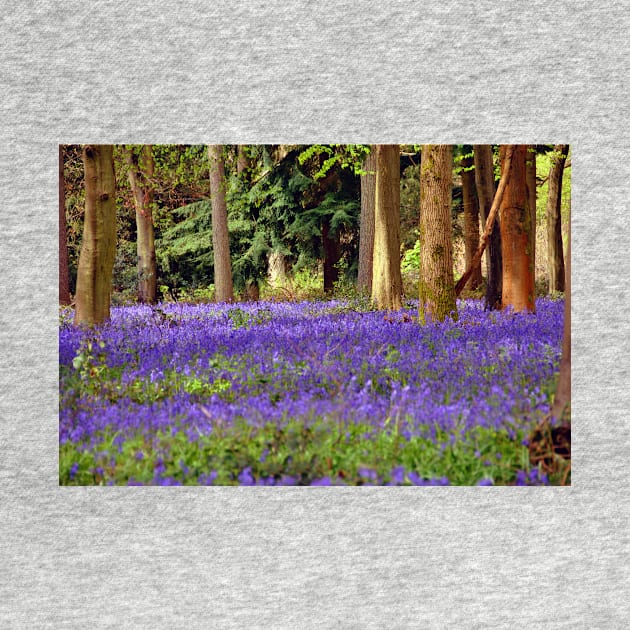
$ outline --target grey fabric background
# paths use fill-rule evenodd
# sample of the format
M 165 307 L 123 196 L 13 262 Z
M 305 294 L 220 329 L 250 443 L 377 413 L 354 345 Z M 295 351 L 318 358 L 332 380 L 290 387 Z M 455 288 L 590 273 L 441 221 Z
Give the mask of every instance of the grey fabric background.
M 394 1 L 88 2 L 5 2 L 0 17 L 1 342 L 0 383 L 0 628 L 630 628 L 628 506 L 628 237 L 629 2 L 495 2 Z M 570 142 L 573 150 L 573 367 L 574 467 L 572 488 L 444 488 L 306 489 L 59 488 L 57 472 L 57 144 L 85 142 L 188 142 Z

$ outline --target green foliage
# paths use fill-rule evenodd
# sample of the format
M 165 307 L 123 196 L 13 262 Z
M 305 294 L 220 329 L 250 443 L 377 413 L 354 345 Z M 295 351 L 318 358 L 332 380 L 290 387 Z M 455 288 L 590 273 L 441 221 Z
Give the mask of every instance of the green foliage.
M 524 436 L 520 434 L 511 439 L 507 434 L 477 427 L 465 439 L 453 441 L 449 434 L 438 434 L 435 441 L 420 437 L 403 438 L 400 432 L 402 419 L 393 417 L 388 420 L 385 429 L 375 432 L 371 425 L 346 425 L 331 418 L 315 420 L 309 423 L 289 419 L 284 425 L 255 427 L 242 421 L 229 428 L 219 427 L 209 435 L 200 434 L 197 440 L 191 442 L 184 431 L 158 431 L 151 437 L 140 435 L 127 439 L 117 448 L 115 435 L 103 434 L 100 449 L 77 451 L 70 443 L 60 447 L 60 485 L 126 484 L 130 481 L 148 484 L 152 482 L 158 462 L 164 465 L 163 475 L 195 486 L 200 476 L 216 470 L 215 485 L 239 485 L 238 476 L 247 468 L 255 478 L 271 478 L 280 481 L 285 475 L 297 479 L 299 485 L 309 485 L 312 481 L 326 477 L 348 485 L 365 485 L 378 479 L 384 483 L 392 482 L 392 470 L 397 467 L 416 472 L 418 476 L 426 479 L 448 477 L 452 485 L 474 485 L 484 478 L 498 485 L 513 484 L 515 470 L 528 467 L 528 450 L 520 444 Z M 402 485 L 411 485 L 413 481 L 405 474 Z M 74 463 L 77 469 L 72 479 L 70 472 Z M 221 388 L 230 387 L 223 380 Z
M 319 167 L 314 169 L 313 179 L 318 180 L 326 176 L 330 170 L 337 166 L 343 169 L 348 169 L 356 175 L 362 175 L 366 173 L 362 168 L 363 162 L 365 158 L 370 152 L 370 145 L 336 144 L 332 145 L 308 145 L 298 156 L 298 161 L 300 165 L 304 165 L 311 161 L 316 163 Z

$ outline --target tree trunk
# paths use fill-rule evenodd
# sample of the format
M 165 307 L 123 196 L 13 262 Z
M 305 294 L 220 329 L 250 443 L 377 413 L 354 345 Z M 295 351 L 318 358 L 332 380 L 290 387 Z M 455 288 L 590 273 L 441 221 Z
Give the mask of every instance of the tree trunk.
M 59 302 L 62 306 L 71 304 L 69 269 L 69 260 L 67 242 L 66 223 L 65 200 L 64 163 L 64 153 L 63 146 L 59 144 Z
M 527 145 L 513 145 L 511 173 L 506 185 L 500 208 L 502 233 L 503 281 L 503 308 L 510 306 L 516 311 L 535 311 L 534 288 L 534 264 L 529 247 L 531 220 L 527 201 L 526 168 Z M 501 161 L 503 166 L 507 145 L 502 145 L 501 150 Z
M 561 226 L 561 202 L 563 173 L 569 146 L 565 145 L 555 145 L 554 150 L 554 155 L 548 181 L 547 222 L 548 252 L 549 292 L 565 290 L 565 281 L 563 250 Z
M 250 168 L 250 161 L 246 147 L 246 145 L 237 145 L 237 175 L 245 177 L 247 175 Z
M 566 263 L 565 290 L 564 323 L 562 356 L 561 358 L 559 380 L 551 413 L 551 415 L 560 421 L 568 408 L 570 411 L 571 393 L 571 269 L 571 238 L 570 221 L 569 228 Z
M 223 157 L 223 145 L 210 145 L 208 149 L 210 168 L 210 184 L 212 211 L 212 234 L 214 258 L 214 272 L 215 294 L 217 302 L 230 302 L 234 300 L 228 229 L 224 166 Z
M 490 211 L 486 219 L 484 230 L 481 236 L 479 246 L 472 260 L 471 265 L 457 282 L 455 286 L 455 293 L 457 297 L 460 294 L 473 271 L 473 267 L 478 264 L 489 241 L 493 232 L 493 227 L 497 226 L 498 213 L 503 197 L 504 192 L 510 175 L 513 149 L 513 145 L 509 145 L 506 150 L 503 167 L 503 171 L 500 182 L 494 197 Z
M 474 167 L 471 145 L 463 145 L 464 156 L 461 161 L 462 170 L 461 174 L 464 215 L 465 266 L 467 270 L 471 265 L 473 256 L 479 246 L 479 208 L 476 191 Z M 472 274 L 467 284 L 468 290 L 473 290 L 482 285 L 481 260 L 474 266 Z
M 363 165 L 363 170 L 367 173 L 361 176 L 361 204 L 360 219 L 358 275 L 357 284 L 359 291 L 363 291 L 369 295 L 372 291 L 372 270 L 373 264 L 374 242 L 375 193 L 376 181 L 376 152 L 375 147 L 371 145 L 371 151 L 365 159 Z
M 113 267 L 116 249 L 116 188 L 112 145 L 84 145 L 83 150 L 83 159 L 85 175 L 85 212 L 83 238 L 79 260 L 77 276 L 75 325 L 92 325 L 101 323 L 109 318 Z
M 322 219 L 322 238 L 324 257 L 323 269 L 324 283 L 324 292 L 328 293 L 333 291 L 335 282 L 338 280 L 338 269 L 337 264 L 340 258 L 340 241 L 339 234 L 331 232 L 330 222 L 328 218 Z
M 376 145 L 375 214 L 372 289 L 372 298 L 379 309 L 399 310 L 402 306 L 402 279 L 400 265 L 400 170 L 399 145 Z
M 457 320 L 457 312 L 453 272 L 451 209 L 452 183 L 452 145 L 423 145 L 421 157 L 420 184 L 420 252 L 419 319 L 422 324 L 432 320 L 441 321 L 450 316 Z
M 535 290 L 536 252 L 537 205 L 536 161 L 535 145 L 528 145 L 526 160 L 526 178 L 527 200 L 527 208 L 530 218 L 529 242 L 528 246 L 533 266 L 532 272 L 534 275 L 533 281 Z
M 273 287 L 285 286 L 287 282 L 287 267 L 285 255 L 280 250 L 272 250 L 268 256 L 268 278 L 269 284 Z
M 486 230 L 486 222 L 490 212 L 495 194 L 494 173 L 492 145 L 474 145 L 475 178 L 481 219 L 483 229 Z M 497 220 L 490 233 L 486 257 L 486 284 L 485 309 L 491 310 L 500 308 L 502 299 L 502 268 L 501 245 L 501 226 Z
M 129 167 L 128 176 L 134 200 L 137 231 L 138 287 L 138 299 L 140 303 L 154 304 L 157 300 L 157 272 L 153 218 L 152 214 L 153 196 L 153 187 L 152 180 L 154 172 L 154 163 L 151 145 L 145 145 L 140 148 L 140 156 L 130 147 L 126 148 L 125 152 L 127 163 Z

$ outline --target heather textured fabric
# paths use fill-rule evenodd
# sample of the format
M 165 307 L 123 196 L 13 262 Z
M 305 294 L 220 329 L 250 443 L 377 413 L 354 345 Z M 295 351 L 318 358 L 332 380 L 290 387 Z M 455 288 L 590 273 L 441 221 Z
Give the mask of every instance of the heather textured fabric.
M 628 328 L 628 142 L 630 54 L 627 44 L 630 16 L 627 3 L 557 2 L 504 3 L 414 2 L 155 2 L 4 3 L 0 25 L 0 78 L 1 286 L 0 441 L 0 628 L 626 628 L 630 618 L 628 556 Z M 320 142 L 570 143 L 572 148 L 573 327 L 573 487 L 564 488 L 59 488 L 57 470 L 57 146 L 75 142 L 185 143 Z

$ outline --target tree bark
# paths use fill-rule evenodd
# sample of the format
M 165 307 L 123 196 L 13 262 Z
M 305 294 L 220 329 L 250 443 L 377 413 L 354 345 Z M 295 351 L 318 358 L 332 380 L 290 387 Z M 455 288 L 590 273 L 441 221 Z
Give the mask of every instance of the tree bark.
M 535 145 L 528 145 L 526 157 L 526 178 L 527 200 L 527 208 L 530 218 L 529 245 L 529 250 L 533 265 L 532 272 L 534 276 L 533 280 L 535 288 L 536 256 L 536 239 L 537 217 L 537 191 L 536 168 L 536 156 Z
M 492 235 L 498 227 L 497 220 L 500 207 L 508 180 L 511 174 L 511 167 L 513 148 L 512 144 L 506 147 L 501 179 L 493 200 L 492 205 L 486 220 L 483 234 L 481 235 L 479 246 L 472 260 L 471 265 L 459 280 L 455 286 L 455 290 L 456 296 L 459 296 L 470 276 L 475 265 L 480 261 L 487 244 L 491 242 Z M 485 307 L 488 308 L 498 308 L 500 304 L 497 306 Z
M 472 154 L 472 145 L 463 145 L 464 156 L 461 161 L 462 170 L 461 174 L 464 215 L 465 268 L 468 269 L 471 265 L 473 256 L 479 246 L 479 208 L 476 191 L 474 166 Z M 468 290 L 473 290 L 482 285 L 481 260 L 474 267 L 467 285 Z
M 440 322 L 450 316 L 457 320 L 457 311 L 453 272 L 451 209 L 452 183 L 452 145 L 422 145 L 420 176 L 420 251 L 419 319 L 422 324 L 432 320 Z
M 372 289 L 372 299 L 379 309 L 398 310 L 402 308 L 402 279 L 400 265 L 400 176 L 399 145 L 376 145 L 375 214 Z
M 234 299 L 228 229 L 224 166 L 223 157 L 223 145 L 209 145 L 208 150 L 210 169 L 210 183 L 212 214 L 212 234 L 214 258 L 214 272 L 215 294 L 217 302 L 232 302 Z
M 130 147 L 125 149 L 126 160 L 129 167 L 128 176 L 134 200 L 137 231 L 138 287 L 138 299 L 140 303 L 154 304 L 157 300 L 157 272 L 153 216 L 153 189 L 152 180 L 154 172 L 154 163 L 151 145 L 143 145 L 140 150 L 140 156 Z
M 526 167 L 527 145 L 513 145 L 511 174 L 507 181 L 500 208 L 502 233 L 503 281 L 503 308 L 510 306 L 517 312 L 525 310 L 535 312 L 534 275 L 534 264 L 529 247 L 531 219 L 527 202 Z M 500 151 L 502 167 L 504 167 L 507 145 L 503 145 Z
M 376 152 L 375 147 L 371 145 L 371 151 L 365 159 L 363 165 L 363 170 L 367 173 L 361 176 L 361 205 L 360 218 L 358 275 L 357 284 L 359 290 L 371 295 L 372 291 L 372 275 L 374 248 L 375 195 L 376 181 Z
M 247 152 L 246 145 L 237 145 L 237 175 L 242 176 L 246 176 L 250 168 L 250 160 Z
M 482 227 L 485 232 L 487 220 L 490 214 L 495 196 L 494 171 L 492 145 L 474 145 L 475 177 Z M 486 257 L 486 285 L 485 308 L 491 310 L 500 308 L 502 297 L 502 269 L 501 246 L 501 231 L 499 221 L 497 221 L 489 233 L 488 249 Z
M 92 325 L 101 323 L 109 318 L 113 267 L 116 249 L 116 189 L 112 145 L 84 145 L 83 150 L 83 159 L 85 175 L 85 212 L 83 238 L 78 266 L 76 297 L 75 325 Z
M 64 152 L 63 145 L 59 145 L 59 302 L 62 306 L 71 304 L 69 269 L 69 262 L 66 227 L 65 196 L 64 165 Z
M 271 251 L 268 256 L 268 280 L 270 285 L 274 287 L 284 286 L 287 282 L 287 265 L 285 255 L 281 251 L 276 249 Z
M 335 282 L 338 280 L 338 269 L 337 265 L 340 258 L 340 240 L 338 232 L 332 232 L 329 219 L 325 218 L 322 221 L 322 239 L 324 256 L 323 269 L 324 292 L 329 293 L 333 291 Z
M 570 409 L 571 397 L 571 239 L 570 220 L 569 227 L 565 273 L 565 295 L 564 318 L 563 344 L 559 380 L 552 408 L 551 415 L 561 421 L 567 409 Z
M 549 287 L 550 292 L 565 290 L 565 279 L 561 222 L 561 203 L 563 174 L 569 145 L 555 145 L 554 150 L 554 155 L 548 181 L 547 222 Z

